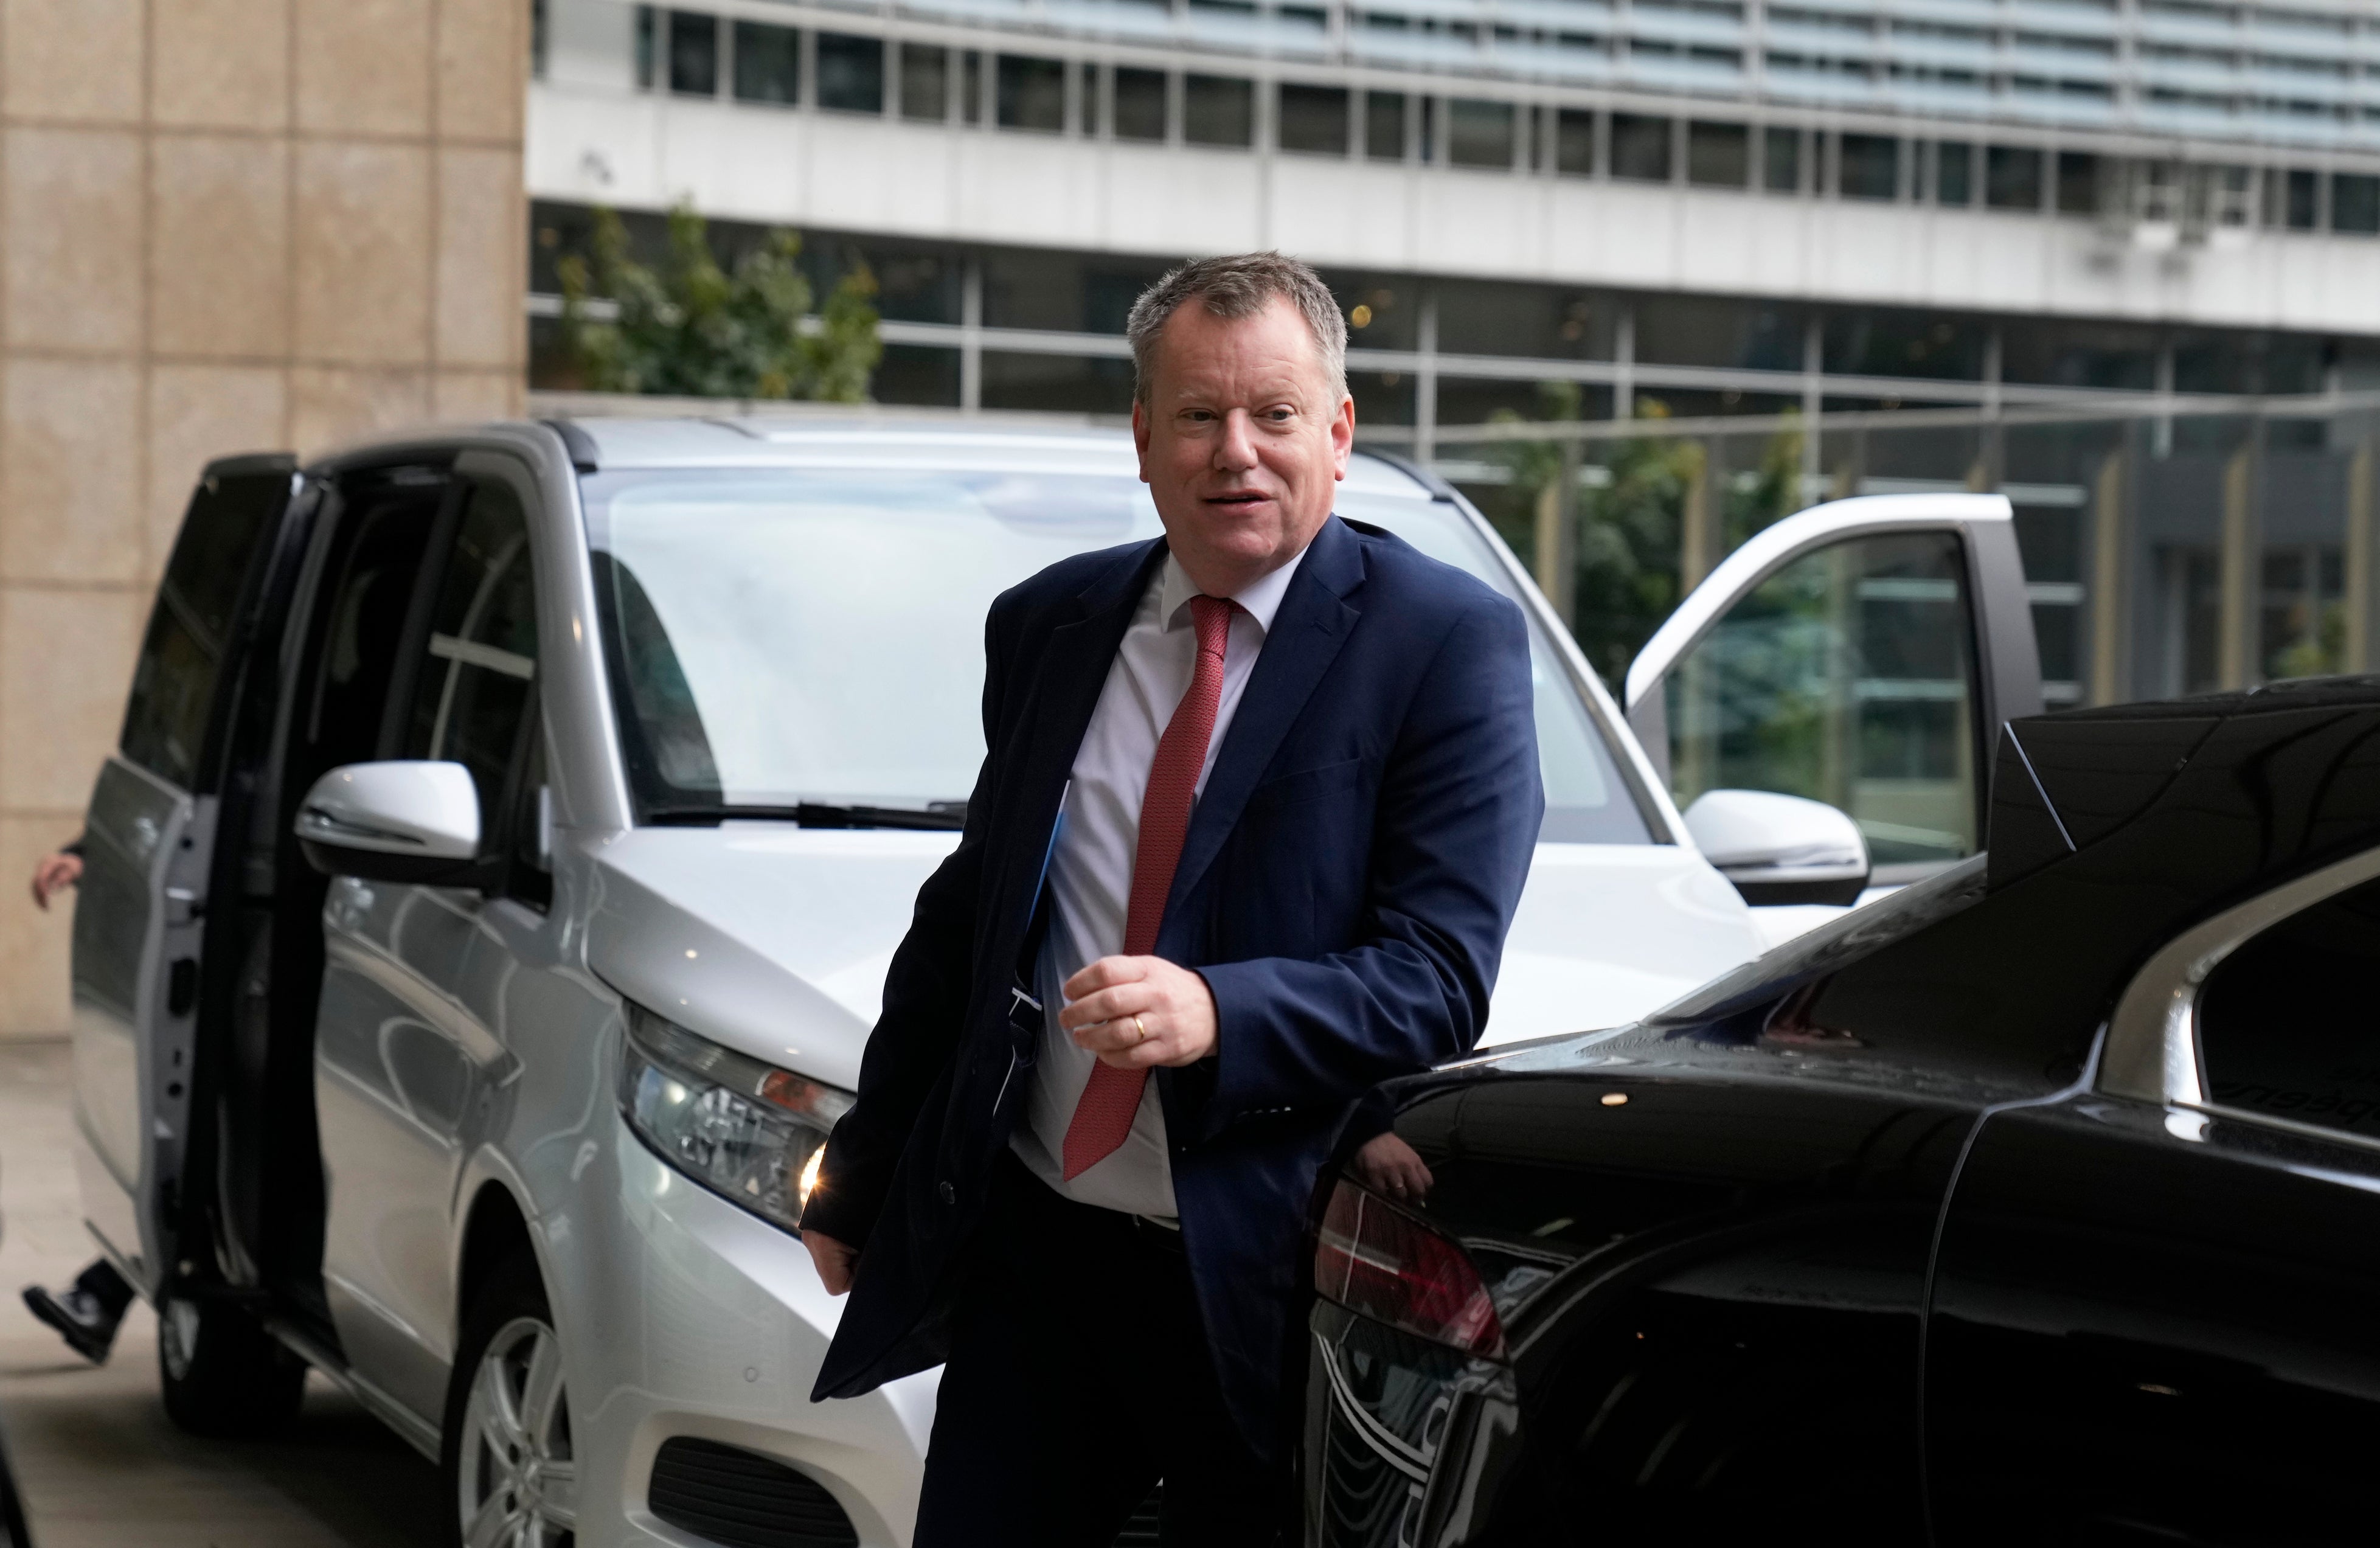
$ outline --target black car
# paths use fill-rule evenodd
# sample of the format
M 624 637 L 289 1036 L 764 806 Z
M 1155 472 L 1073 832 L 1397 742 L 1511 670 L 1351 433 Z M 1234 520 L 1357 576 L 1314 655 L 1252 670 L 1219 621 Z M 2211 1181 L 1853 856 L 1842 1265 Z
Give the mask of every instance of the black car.
M 1425 1201 L 1394 1204 L 1342 1173 L 1319 1201 L 1305 1456 L 1308 1542 L 1316 1548 L 1770 1539 L 1905 1542 L 2272 1543 L 2372 1537 L 2366 1492 L 2380 1439 L 2380 677 L 2027 718 L 2002 730 L 1985 854 L 1788 945 L 1636 1026 L 1519 1045 L 1384 1088 L 1378 1111 L 1435 1174 Z

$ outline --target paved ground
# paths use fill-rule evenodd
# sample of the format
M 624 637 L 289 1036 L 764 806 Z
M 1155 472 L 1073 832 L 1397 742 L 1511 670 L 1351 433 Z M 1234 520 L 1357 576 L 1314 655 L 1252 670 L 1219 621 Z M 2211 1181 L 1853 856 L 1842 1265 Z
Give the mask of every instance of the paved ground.
M 270 1443 L 212 1443 L 186 1435 L 166 1420 L 157 1397 L 154 1320 L 137 1305 L 107 1368 L 95 1370 L 80 1360 L 24 1310 L 16 1292 L 30 1281 L 63 1285 L 91 1257 L 71 1166 L 70 1063 L 65 1042 L 0 1042 L 0 1420 L 39 1548 L 424 1548 L 435 1542 L 435 1470 L 343 1395 L 315 1377 L 301 1420 L 288 1435 Z

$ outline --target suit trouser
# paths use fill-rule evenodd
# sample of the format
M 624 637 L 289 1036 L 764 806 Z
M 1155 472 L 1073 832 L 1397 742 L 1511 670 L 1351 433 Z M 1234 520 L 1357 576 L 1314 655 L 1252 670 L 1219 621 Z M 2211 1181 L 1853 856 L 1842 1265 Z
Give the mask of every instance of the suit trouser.
M 915 1548 L 1106 1548 L 1160 1477 L 1165 1481 L 1160 1535 L 1165 1548 L 1258 1548 L 1288 1541 L 1295 1505 L 1285 1457 L 1268 1465 L 1246 1444 L 1225 1409 L 1177 1234 L 1123 1213 L 1066 1201 L 1003 1152 L 967 1281 L 959 1298 L 925 1474 Z

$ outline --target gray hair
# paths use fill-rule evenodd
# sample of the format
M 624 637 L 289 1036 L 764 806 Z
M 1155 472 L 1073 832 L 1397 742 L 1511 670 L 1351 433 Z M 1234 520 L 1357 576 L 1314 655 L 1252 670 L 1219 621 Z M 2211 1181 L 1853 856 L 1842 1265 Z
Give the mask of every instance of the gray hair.
M 1327 377 L 1340 396 L 1346 395 L 1345 358 L 1348 335 L 1346 322 L 1330 290 L 1312 268 L 1297 260 L 1269 251 L 1194 260 L 1170 270 L 1135 301 L 1125 327 L 1135 367 L 1135 400 L 1146 405 L 1153 374 L 1155 347 L 1160 332 L 1181 306 L 1196 297 L 1214 317 L 1233 321 L 1261 314 L 1276 298 L 1287 298 L 1307 323 Z

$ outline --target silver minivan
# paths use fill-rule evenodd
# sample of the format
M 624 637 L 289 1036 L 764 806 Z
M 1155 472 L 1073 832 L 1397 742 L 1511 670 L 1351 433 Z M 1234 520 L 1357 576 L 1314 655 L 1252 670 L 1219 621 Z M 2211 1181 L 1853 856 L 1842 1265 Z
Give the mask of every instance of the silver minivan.
M 104 1251 L 159 1310 L 164 1399 L 177 1421 L 206 1433 L 259 1433 L 296 1413 L 309 1366 L 327 1373 L 441 1466 L 453 1540 L 471 1544 L 905 1544 L 934 1405 L 931 1372 L 827 1406 L 807 1396 L 837 1316 L 793 1229 L 830 1127 L 848 1103 L 885 970 L 920 883 L 954 845 L 980 751 L 981 618 L 996 592 L 1068 554 L 1153 537 L 1160 527 L 1123 434 L 932 420 L 514 422 L 375 440 L 306 466 L 276 455 L 216 461 L 196 489 L 141 647 L 121 739 L 93 790 L 73 945 L 75 1092 L 85 1213 Z M 1548 818 L 1495 1002 L 1494 1042 L 1625 1022 L 1858 897 L 1973 850 L 1997 723 L 2040 708 L 2039 676 L 2007 503 L 1958 494 L 1841 501 L 1770 526 L 1697 588 L 1635 664 L 1622 713 L 1485 519 L 1443 483 L 1385 458 L 1357 456 L 1338 508 L 1486 579 L 1530 614 Z

